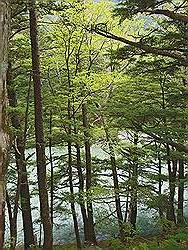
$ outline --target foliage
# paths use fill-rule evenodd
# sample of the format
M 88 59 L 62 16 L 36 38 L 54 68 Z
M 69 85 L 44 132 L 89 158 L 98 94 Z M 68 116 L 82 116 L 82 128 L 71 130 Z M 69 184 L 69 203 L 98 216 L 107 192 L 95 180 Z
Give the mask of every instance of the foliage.
M 43 113 L 47 168 L 47 186 L 49 193 L 53 190 L 53 200 L 55 241 L 59 240 L 73 242 L 75 238 L 72 221 L 70 219 L 73 214 L 77 217 L 81 236 L 83 236 L 83 224 L 81 216 L 80 207 L 91 202 L 94 210 L 94 225 L 98 240 L 110 238 L 108 242 L 113 249 L 171 249 L 179 249 L 187 244 L 186 232 L 180 232 L 156 239 L 142 241 L 142 237 L 161 233 L 161 229 L 170 232 L 174 227 L 174 222 L 166 219 L 170 201 L 176 215 L 177 205 L 185 200 L 178 200 L 186 182 L 186 177 L 181 175 L 178 163 L 182 160 L 185 174 L 187 166 L 188 115 L 187 100 L 187 70 L 186 66 L 187 46 L 187 23 L 178 19 L 187 14 L 186 1 L 180 1 L 126 0 L 117 4 L 110 1 L 38 1 L 37 6 L 39 14 L 39 37 L 43 100 Z M 13 207 L 17 173 L 15 155 L 17 137 L 22 131 L 26 132 L 25 154 L 31 194 L 35 201 L 38 194 L 36 172 L 36 158 L 32 156 L 35 145 L 33 87 L 31 67 L 31 57 L 28 27 L 27 9 L 23 1 L 16 1 L 20 6 L 12 5 L 12 13 L 21 10 L 21 15 L 12 17 L 9 56 L 12 68 L 11 88 L 15 90 L 18 101 L 17 107 L 8 107 L 9 116 L 17 115 L 21 122 L 21 129 L 10 128 L 13 140 L 8 172 L 8 188 Z M 86 157 L 86 141 L 89 145 L 91 157 L 91 186 L 87 191 L 88 154 Z M 125 241 L 118 239 L 120 229 L 117 211 L 117 202 L 119 198 Z M 83 105 L 86 105 L 88 126 L 83 126 Z M 136 225 L 130 225 L 130 217 L 136 208 Z M 35 216 L 36 228 L 40 221 L 38 211 Z M 153 216 L 140 216 L 141 209 Z M 76 207 L 76 215 L 71 211 L 73 203 Z M 167 15 L 171 11 L 176 15 L 172 18 Z M 34 204 L 35 212 L 39 210 L 38 204 Z M 27 154 L 26 147 L 31 151 Z M 160 8 L 164 11 L 158 14 Z M 52 156 L 48 153 L 52 149 Z M 71 153 L 67 150 L 71 147 Z

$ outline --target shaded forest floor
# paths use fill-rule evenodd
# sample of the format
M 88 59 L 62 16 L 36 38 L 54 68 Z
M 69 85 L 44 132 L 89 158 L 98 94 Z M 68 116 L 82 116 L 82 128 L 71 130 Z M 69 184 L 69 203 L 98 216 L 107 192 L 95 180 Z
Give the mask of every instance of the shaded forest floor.
M 166 250 L 177 250 L 186 249 L 188 250 L 188 227 L 183 227 L 185 228 L 180 228 L 172 231 L 168 233 L 150 237 L 146 237 L 136 236 L 127 238 L 127 242 L 126 246 L 121 244 L 121 243 L 118 238 L 113 238 L 108 240 L 98 241 L 98 246 L 94 247 L 86 247 L 82 249 L 89 250 L 153 250 L 157 249 Z M 77 249 L 75 245 L 76 244 L 63 244 L 65 245 L 54 246 L 53 250 L 75 250 Z M 23 250 L 23 247 L 17 247 L 16 250 Z M 7 249 L 9 248 L 4 248 Z

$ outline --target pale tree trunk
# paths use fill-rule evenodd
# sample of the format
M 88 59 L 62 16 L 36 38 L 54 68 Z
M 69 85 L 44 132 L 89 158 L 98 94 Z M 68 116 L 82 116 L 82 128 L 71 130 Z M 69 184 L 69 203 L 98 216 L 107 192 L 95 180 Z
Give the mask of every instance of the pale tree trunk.
M 0 249 L 4 248 L 3 247 L 4 237 L 4 218 L 5 196 L 5 175 L 6 169 L 7 153 L 8 137 L 6 131 L 6 114 L 5 110 L 6 102 L 6 85 L 5 81 L 6 77 L 6 59 L 7 55 L 6 50 L 7 52 L 8 30 L 8 0 L 1 0 L 0 5 Z

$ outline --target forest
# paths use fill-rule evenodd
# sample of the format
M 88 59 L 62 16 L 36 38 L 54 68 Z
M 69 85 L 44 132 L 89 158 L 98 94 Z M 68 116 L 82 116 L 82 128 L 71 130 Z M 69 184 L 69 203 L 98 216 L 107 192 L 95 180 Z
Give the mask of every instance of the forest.
M 188 60 L 188 0 L 182 0 L 59 0 L 1 0 L 0 5 L 0 249 L 21 250 L 37 249 L 50 250 L 79 250 L 83 249 L 94 250 L 155 250 L 188 249 Z

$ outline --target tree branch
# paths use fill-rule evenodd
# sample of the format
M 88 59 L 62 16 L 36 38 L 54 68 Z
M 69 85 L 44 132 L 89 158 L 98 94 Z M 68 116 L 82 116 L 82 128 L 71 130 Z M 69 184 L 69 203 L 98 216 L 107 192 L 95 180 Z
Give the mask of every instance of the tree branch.
M 188 64 L 188 57 L 178 53 L 163 49 L 152 47 L 143 43 L 141 39 L 139 42 L 137 42 L 131 41 L 123 37 L 118 36 L 111 33 L 105 30 L 101 30 L 96 27 L 91 30 L 98 34 L 103 36 L 104 37 L 112 39 L 118 41 L 122 42 L 131 46 L 137 48 L 146 52 L 147 53 L 149 53 L 157 55 L 165 56 L 178 60 L 183 65 L 187 66 Z
M 17 34 L 22 31 L 24 31 L 28 29 L 30 27 L 23 27 L 19 29 L 18 29 L 12 34 L 10 35 L 9 39 L 11 39 Z
M 170 139 L 167 139 L 167 140 L 159 136 L 152 132 L 146 130 L 140 125 L 133 123 L 135 124 L 133 124 L 136 129 L 141 132 L 145 134 L 154 139 L 154 140 L 163 144 L 168 144 L 173 147 L 177 149 L 175 150 L 179 150 L 177 151 L 188 153 L 188 146 L 185 145 L 181 143 L 176 142 Z
M 155 9 L 151 10 L 144 10 L 144 12 L 152 14 L 163 15 L 168 17 L 174 20 L 178 21 L 182 21 L 186 23 L 188 23 L 188 17 L 187 15 L 183 15 L 178 13 L 172 12 L 174 11 L 159 9 Z

